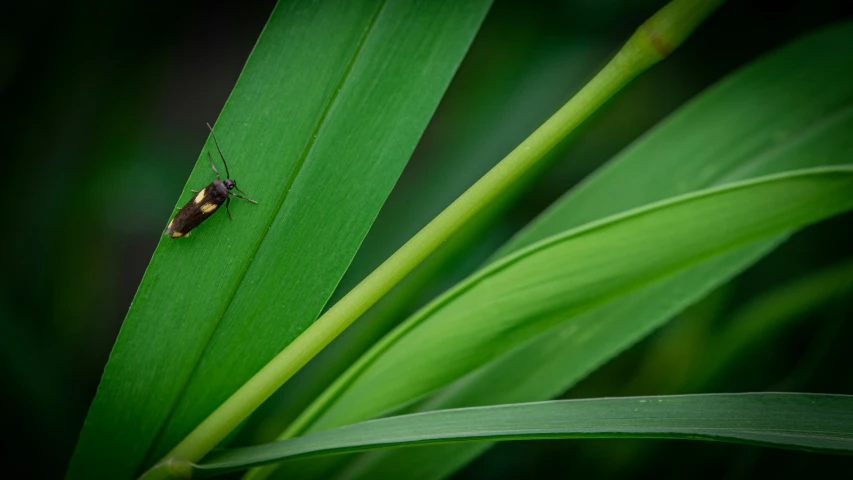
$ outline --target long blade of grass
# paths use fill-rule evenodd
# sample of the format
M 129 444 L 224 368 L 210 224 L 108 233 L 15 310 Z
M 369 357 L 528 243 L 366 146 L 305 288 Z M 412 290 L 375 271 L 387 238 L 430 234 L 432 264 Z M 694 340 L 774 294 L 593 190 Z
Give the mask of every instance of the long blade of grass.
M 382 415 L 444 386 L 554 326 L 611 300 L 703 261 L 759 239 L 812 223 L 853 207 L 853 167 L 830 167 L 775 175 L 698 192 L 618 215 L 539 242 L 487 267 L 422 309 L 361 358 L 326 394 L 340 402 L 320 402 L 302 421 L 318 431 Z
M 67 478 L 128 478 L 169 449 L 315 319 L 337 284 L 415 146 L 489 6 L 489 0 L 424 2 L 369 0 L 345 1 L 281 1 L 271 16 L 215 127 L 231 170 L 241 187 L 259 202 L 258 206 L 232 202 L 233 223 L 220 213 L 182 240 L 163 239 L 155 252 L 112 353 L 82 433 Z M 217 151 L 209 139 L 180 199 L 190 198 L 188 190 L 206 185 L 212 178 L 205 150 Z
M 288 459 L 404 446 L 491 440 L 527 440 L 565 438 L 657 438 L 722 441 L 839 454 L 853 454 L 853 400 L 852 396 L 787 393 L 748 393 L 567 400 L 446 410 L 372 420 L 292 439 L 262 445 L 217 452 L 194 468 L 199 474 L 217 474 Z
M 846 80 L 853 75 L 853 23 L 848 22 L 804 37 L 736 72 L 687 104 L 559 202 L 515 238 L 496 258 L 552 235 L 620 211 L 696 189 L 790 169 L 849 163 L 853 142 L 853 83 Z M 761 241 L 713 259 L 606 304 L 558 326 L 445 389 L 420 407 L 420 411 L 546 400 L 555 397 L 693 302 L 761 258 L 787 237 L 783 235 Z M 445 477 L 489 447 L 487 443 L 402 449 L 364 454 L 351 469 L 355 478 L 394 478 L 403 473 L 413 479 L 428 480 Z

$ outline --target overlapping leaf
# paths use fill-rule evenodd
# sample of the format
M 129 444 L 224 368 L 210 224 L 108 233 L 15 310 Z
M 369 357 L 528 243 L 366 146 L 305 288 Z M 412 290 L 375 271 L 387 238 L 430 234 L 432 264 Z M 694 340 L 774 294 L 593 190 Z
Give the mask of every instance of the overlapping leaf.
M 519 440 L 571 438 L 660 438 L 726 441 L 834 453 L 853 454 L 853 396 L 779 393 L 755 393 L 613 398 L 554 401 L 448 410 L 401 416 L 369 421 L 279 442 L 215 453 L 196 468 L 198 473 L 220 473 L 280 460 L 362 450 L 424 444 L 474 442 L 489 440 Z
M 314 429 L 325 429 L 380 415 L 444 386 L 550 328 L 599 305 L 720 254 L 756 240 L 823 219 L 853 207 L 853 167 L 833 167 L 777 175 L 700 192 L 635 210 L 544 240 L 492 264 L 421 310 L 361 359 L 343 379 L 342 401 L 331 405 L 314 425 Z
M 314 320 L 334 289 L 417 142 L 489 6 L 488 0 L 465 2 L 413 2 L 373 0 L 344 1 L 282 1 L 274 11 L 215 127 L 234 177 L 259 205 L 231 204 L 236 221 L 230 223 L 224 214 L 217 215 L 180 242 L 163 238 L 147 270 L 108 363 L 69 469 L 68 478 L 127 478 L 168 449 Z M 185 189 L 198 188 L 213 179 L 203 151 Z

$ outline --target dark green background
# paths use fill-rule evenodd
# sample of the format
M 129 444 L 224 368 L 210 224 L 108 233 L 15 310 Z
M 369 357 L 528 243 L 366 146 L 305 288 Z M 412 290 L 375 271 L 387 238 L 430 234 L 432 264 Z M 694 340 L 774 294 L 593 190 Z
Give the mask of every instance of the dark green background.
M 215 120 L 275 2 L 252 2 L 33 2 L 3 8 L 0 36 L 0 98 L 2 102 L 5 207 L 0 305 L 0 366 L 7 466 L 26 465 L 29 478 L 58 478 L 63 473 L 111 347 L 139 281 L 207 133 L 204 124 Z M 665 2 L 602 0 L 524 2 L 497 0 L 388 205 L 422 199 L 420 218 L 381 217 L 354 265 L 371 265 L 407 238 L 556 109 L 601 66 L 638 25 Z M 465 259 L 440 274 L 429 294 L 465 274 L 553 200 L 689 98 L 733 70 L 812 29 L 853 17 L 853 3 L 838 0 L 784 1 L 730 0 L 672 56 L 628 87 L 583 129 L 551 168 L 498 223 L 475 241 Z M 704 442 L 589 440 L 502 443 L 458 474 L 458 478 L 678 477 L 743 478 L 760 473 L 796 477 L 842 469 L 853 474 L 851 459 Z M 853 217 L 848 213 L 802 232 L 762 262 L 567 393 L 566 397 L 682 393 L 709 337 L 744 302 L 759 293 L 853 256 Z M 704 386 L 702 391 L 798 391 L 853 394 L 851 302 L 849 296 L 809 312 L 790 327 L 756 341 L 724 377 Z M 471 151 L 471 161 L 443 167 L 436 156 L 464 149 Z M 669 360 L 653 370 L 642 368 L 652 354 Z M 437 168 L 445 168 L 444 183 L 423 180 Z

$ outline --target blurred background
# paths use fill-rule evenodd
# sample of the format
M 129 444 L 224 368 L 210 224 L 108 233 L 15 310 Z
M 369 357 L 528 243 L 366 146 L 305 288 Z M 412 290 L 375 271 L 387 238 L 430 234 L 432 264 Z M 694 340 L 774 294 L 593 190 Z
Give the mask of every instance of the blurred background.
M 274 5 L 275 1 L 94 1 L 32 2 L 3 7 L 0 37 L 0 89 L 6 223 L 0 294 L 0 371 L 8 463 L 26 465 L 30 478 L 61 478 L 117 333 L 150 258 L 207 135 L 205 122 L 214 123 Z M 807 229 L 732 282 L 725 285 L 569 391 L 565 397 L 774 390 L 853 394 L 853 354 L 848 347 L 853 336 L 853 215 L 847 214 Z M 664 1 L 581 0 L 543 1 L 497 0 L 405 172 L 336 295 L 345 291 L 442 209 L 568 99 Z M 741 66 L 808 31 L 853 17 L 853 2 L 838 0 L 729 0 L 673 56 L 633 83 L 555 154 L 554 163 L 508 209 L 468 235 L 467 247 L 418 273 L 417 294 L 394 306 L 398 319 L 475 269 L 500 245 L 558 197 L 695 94 Z M 716 443 L 631 440 L 517 442 L 501 444 L 456 474 L 457 479 L 594 477 L 598 478 L 706 476 L 710 478 L 749 478 L 757 473 L 803 475 L 826 471 L 853 473 L 850 459 Z M 243 439 L 266 439 L 301 406 L 298 394 L 290 405 L 258 415 L 241 433 Z M 292 382 L 306 397 L 323 386 L 324 376 L 309 373 Z M 392 325 L 362 326 L 361 342 L 378 337 Z M 754 331 L 733 328 L 748 320 Z

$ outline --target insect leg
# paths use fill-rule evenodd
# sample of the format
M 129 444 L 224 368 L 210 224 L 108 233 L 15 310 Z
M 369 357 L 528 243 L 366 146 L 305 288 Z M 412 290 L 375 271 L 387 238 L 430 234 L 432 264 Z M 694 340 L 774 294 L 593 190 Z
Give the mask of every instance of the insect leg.
M 226 212 L 227 212 L 230 219 L 233 220 L 233 218 L 230 212 L 229 205 L 230 207 L 230 197 L 226 199 Z
M 211 166 L 215 173 L 217 178 L 217 180 L 221 180 L 220 177 L 219 173 L 215 166 L 213 162 L 212 157 L 209 151 L 207 151 L 207 152 Z
M 236 197 L 241 199 L 246 200 L 252 203 L 257 204 L 258 202 L 256 201 L 240 195 L 229 192 L 228 195 L 231 196 Z

